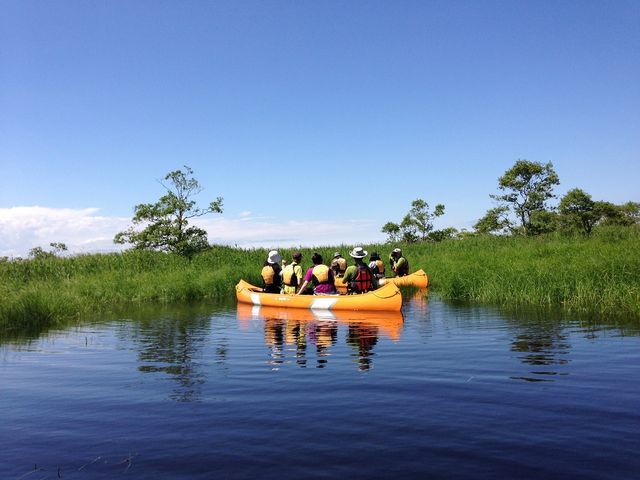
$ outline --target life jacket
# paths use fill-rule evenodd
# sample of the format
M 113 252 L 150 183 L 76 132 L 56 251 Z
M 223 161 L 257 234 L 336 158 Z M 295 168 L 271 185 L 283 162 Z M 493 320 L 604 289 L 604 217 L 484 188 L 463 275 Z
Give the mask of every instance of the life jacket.
M 381 260 L 375 260 L 376 270 L 377 268 L 377 270 L 373 272 L 375 273 L 384 275 L 385 269 L 384 262 Z
M 294 268 L 298 264 L 294 262 L 285 267 L 283 271 L 283 283 L 288 286 L 293 287 L 298 287 L 299 280 L 295 272 Z
M 336 276 L 338 277 L 342 277 L 347 267 L 347 263 L 345 259 L 341 257 L 337 257 L 339 258 L 334 258 L 331 263 L 331 268 Z
M 367 265 L 362 264 L 358 264 L 356 274 L 354 278 L 349 284 L 349 288 L 352 292 L 359 293 L 363 293 L 368 291 L 373 288 L 372 279 L 372 274 L 370 270 Z
M 322 264 L 320 265 L 316 265 L 312 270 L 312 281 L 315 287 L 320 284 L 324 284 L 331 283 L 329 274 L 330 270 L 328 266 Z
M 395 273 L 396 273 L 397 276 L 404 276 L 409 274 L 409 264 L 405 257 L 405 260 L 404 264 L 400 266 L 400 269 L 396 269 Z M 398 262 L 399 262 L 400 258 L 404 258 L 404 257 L 400 257 L 396 262 L 396 266 Z
M 265 285 L 270 286 L 274 284 L 274 281 L 276 273 L 274 268 L 270 265 L 265 265 L 267 266 L 264 266 L 261 272 L 262 277 Z

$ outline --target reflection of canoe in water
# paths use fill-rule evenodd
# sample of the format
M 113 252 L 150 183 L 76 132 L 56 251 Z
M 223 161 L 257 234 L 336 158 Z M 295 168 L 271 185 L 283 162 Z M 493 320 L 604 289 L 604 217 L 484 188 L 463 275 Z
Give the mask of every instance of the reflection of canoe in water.
M 373 312 L 341 310 L 317 310 L 293 308 L 285 308 L 249 305 L 240 303 L 237 307 L 237 318 L 242 323 L 256 319 L 263 320 L 267 322 L 282 321 L 288 325 L 298 322 L 305 324 L 317 321 L 334 321 L 340 324 L 369 326 L 377 328 L 382 333 L 394 341 L 399 339 L 403 324 L 403 314 L 399 311 L 385 311 Z
M 389 283 L 393 283 L 399 286 L 412 286 L 420 288 L 426 288 L 428 285 L 428 277 L 426 273 L 421 269 L 420 270 L 402 277 L 391 277 L 379 280 L 381 285 L 385 285 Z
M 252 285 L 241 279 L 236 286 L 236 294 L 238 302 L 256 305 L 291 308 L 321 309 L 326 310 L 381 311 L 400 311 L 402 304 L 402 298 L 399 290 L 394 284 L 389 284 L 374 291 L 357 295 L 294 295 L 263 293 L 261 288 Z

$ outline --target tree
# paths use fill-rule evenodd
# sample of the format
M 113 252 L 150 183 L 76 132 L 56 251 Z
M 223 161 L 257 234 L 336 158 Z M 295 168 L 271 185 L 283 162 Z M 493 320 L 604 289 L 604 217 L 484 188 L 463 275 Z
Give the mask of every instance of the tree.
M 387 222 L 381 229 L 382 233 L 388 234 L 388 242 L 397 242 L 400 237 L 400 227 L 398 224 L 391 222 Z
M 554 197 L 553 187 L 559 184 L 559 179 L 551 162 L 543 164 L 526 160 L 517 160 L 513 167 L 506 171 L 504 175 L 499 178 L 499 189 L 507 193 L 500 195 L 490 195 L 494 199 L 510 208 L 519 220 L 522 231 L 526 236 L 538 233 L 532 221 L 535 212 L 546 211 L 546 201 Z
M 38 246 L 33 248 L 29 250 L 28 256 L 33 259 L 38 260 L 52 258 L 61 253 L 67 250 L 67 245 L 61 242 L 53 242 L 48 245 L 53 248 L 49 252 Z
M 388 234 L 388 242 L 395 242 L 401 240 L 410 243 L 427 240 L 429 238 L 429 234 L 433 229 L 433 220 L 438 217 L 444 214 L 445 206 L 441 204 L 436 205 L 433 212 L 429 212 L 429 207 L 428 203 L 421 199 L 416 199 L 411 204 L 411 208 L 408 213 L 404 216 L 400 224 L 388 222 L 383 226 L 381 232 Z
M 561 218 L 561 222 L 564 228 L 580 230 L 588 236 L 601 216 L 596 207 L 596 202 L 594 202 L 589 194 L 578 188 L 574 188 L 568 192 L 560 201 L 558 208 Z
M 482 234 L 497 233 L 506 233 L 511 230 L 512 225 L 508 218 L 509 207 L 502 205 L 488 210 L 484 216 L 478 220 L 473 227 L 477 232 Z
M 199 183 L 193 176 L 193 171 L 189 166 L 184 166 L 185 171 L 177 170 L 168 173 L 160 182 L 167 192 L 156 203 L 135 205 L 133 221 L 134 226 L 125 231 L 117 233 L 113 243 L 122 244 L 128 243 L 133 245 L 135 249 L 146 249 L 171 252 L 189 257 L 198 252 L 208 248 L 207 234 L 205 230 L 189 225 L 189 219 L 212 213 L 222 213 L 223 197 L 219 197 L 203 209 L 198 208 L 192 197 L 201 192 L 202 188 Z M 137 232 L 134 227 L 141 224 L 147 225 L 141 230 Z

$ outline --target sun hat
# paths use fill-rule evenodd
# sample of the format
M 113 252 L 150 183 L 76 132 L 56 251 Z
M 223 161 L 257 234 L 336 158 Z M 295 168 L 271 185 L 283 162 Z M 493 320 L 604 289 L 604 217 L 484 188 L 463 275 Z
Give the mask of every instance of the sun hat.
M 335 252 L 334 254 L 334 258 L 342 256 L 341 255 L 341 253 L 339 252 Z
M 393 253 L 397 253 L 401 254 L 402 253 L 400 248 L 396 248 L 391 252 Z
M 270 264 L 275 264 L 280 262 L 282 258 L 280 254 L 279 254 L 277 250 L 271 250 L 268 255 L 267 262 Z
M 356 247 L 350 252 L 350 256 L 354 258 L 363 258 L 367 256 L 368 252 L 361 247 Z

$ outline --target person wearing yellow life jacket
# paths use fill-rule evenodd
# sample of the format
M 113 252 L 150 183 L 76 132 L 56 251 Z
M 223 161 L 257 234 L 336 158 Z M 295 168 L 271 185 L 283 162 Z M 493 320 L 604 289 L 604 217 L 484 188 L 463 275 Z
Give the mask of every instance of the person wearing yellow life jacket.
M 303 271 L 301 265 L 302 255 L 299 251 L 292 254 L 292 262 L 285 267 L 282 272 L 283 288 L 283 293 L 288 294 L 295 294 L 303 279 Z
M 391 269 L 397 277 L 405 276 L 409 274 L 409 264 L 406 258 L 402 254 L 401 248 L 395 248 L 390 254 L 389 258 Z
M 375 278 L 379 279 L 385 277 L 385 268 L 384 263 L 377 252 L 372 252 L 370 256 L 370 261 L 368 265 L 373 274 Z
M 343 279 L 347 286 L 348 293 L 364 293 L 377 288 L 377 281 L 367 264 L 365 264 L 363 260 L 369 253 L 361 247 L 356 247 L 350 252 L 350 256 L 354 259 L 355 263 L 347 268 Z
M 270 251 L 261 271 L 261 275 L 263 279 L 263 291 L 266 293 L 281 293 L 282 285 L 282 271 L 280 263 L 283 257 L 275 250 Z
M 298 294 L 306 293 L 307 286 L 311 284 L 313 285 L 313 294 L 333 294 L 337 293 L 334 284 L 334 275 L 332 270 L 328 266 L 323 264 L 322 256 L 317 252 L 312 255 L 313 266 L 308 269 L 304 279 L 304 282 L 298 292 Z
M 346 259 L 342 256 L 340 252 L 335 252 L 334 257 L 331 262 L 330 266 L 335 276 L 339 278 L 343 277 L 347 267 L 347 263 Z

